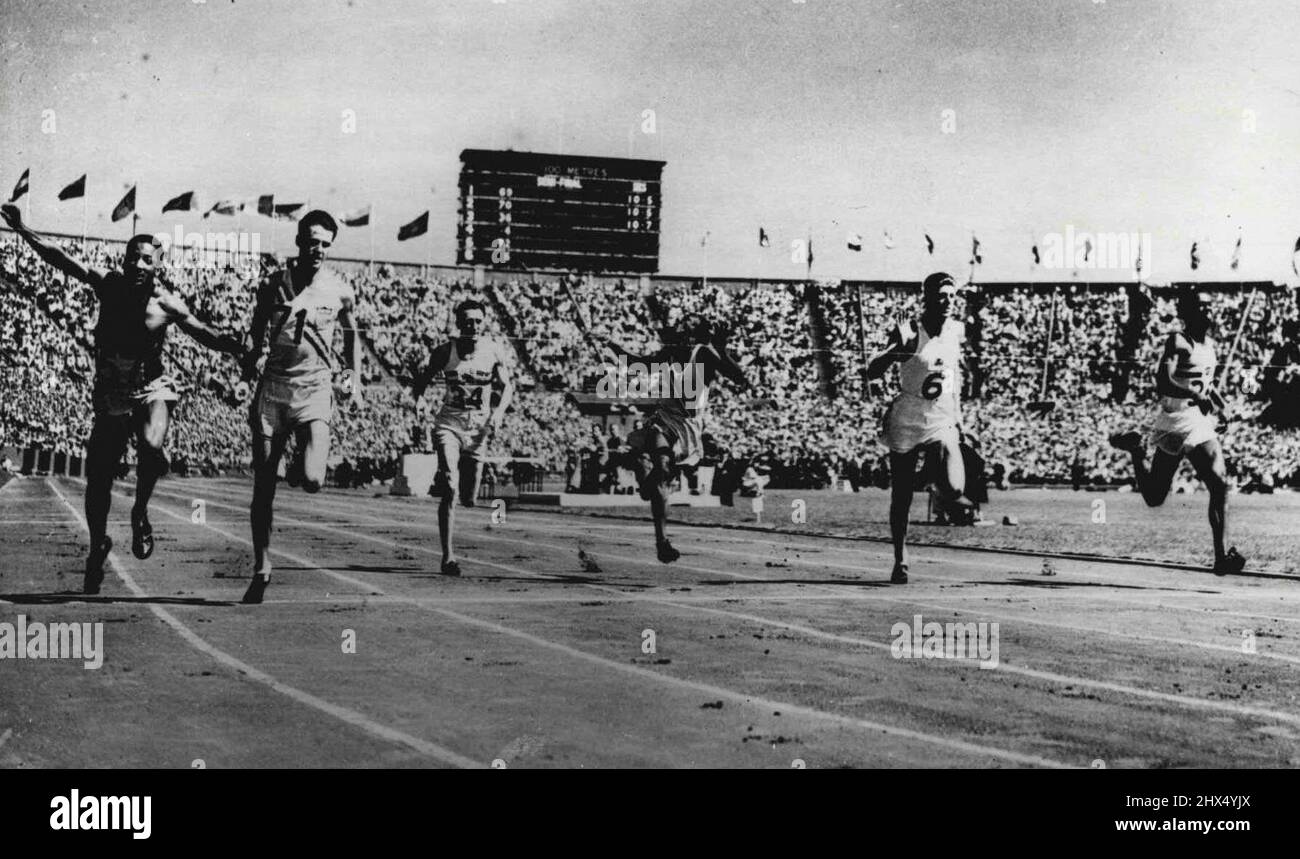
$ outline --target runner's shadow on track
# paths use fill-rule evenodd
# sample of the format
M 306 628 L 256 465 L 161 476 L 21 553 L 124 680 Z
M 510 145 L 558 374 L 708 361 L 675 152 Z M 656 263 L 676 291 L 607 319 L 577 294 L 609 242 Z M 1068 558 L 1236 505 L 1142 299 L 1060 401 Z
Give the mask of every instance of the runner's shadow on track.
M 0 601 L 23 605 L 45 605 L 78 603 L 101 604 L 184 605 L 221 607 L 235 605 L 234 601 L 213 600 L 197 597 L 182 597 L 115 595 L 88 595 L 72 591 L 65 592 L 26 594 L 0 594 Z
M 1012 578 L 999 581 L 970 581 L 966 584 L 978 585 L 1013 586 L 1048 589 L 1092 588 L 1105 589 L 1118 589 L 1144 591 L 1191 593 L 1198 593 L 1212 595 L 1221 594 L 1220 590 L 1167 587 L 1155 587 L 1131 584 L 1071 581 L 1046 581 L 1037 579 Z
M 423 566 L 388 566 L 353 564 L 349 564 L 340 568 L 340 569 L 352 572 L 366 572 L 386 574 L 424 574 L 438 576 L 437 572 L 431 572 L 432 568 Z
M 638 582 L 616 581 L 609 578 L 594 577 L 574 574 L 556 573 L 538 573 L 536 577 L 510 576 L 465 575 L 465 579 L 476 579 L 497 582 L 519 582 L 535 585 L 557 584 L 564 585 L 576 584 L 583 585 L 616 586 L 622 588 L 644 590 L 655 586 Z
M 832 586 L 854 588 L 888 588 L 893 586 L 888 580 L 818 579 L 787 579 L 741 580 L 722 579 L 718 580 L 702 580 L 697 584 L 712 586 L 777 585 L 803 585 Z

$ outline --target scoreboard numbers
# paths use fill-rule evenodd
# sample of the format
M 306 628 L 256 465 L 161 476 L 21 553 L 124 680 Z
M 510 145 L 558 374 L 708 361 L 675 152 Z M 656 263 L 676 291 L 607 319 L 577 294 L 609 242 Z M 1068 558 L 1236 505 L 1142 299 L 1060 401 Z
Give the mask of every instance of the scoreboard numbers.
M 517 269 L 553 269 L 619 273 L 657 273 L 663 162 L 634 159 L 604 158 L 506 151 L 466 150 L 461 155 L 459 234 L 457 238 L 458 263 Z

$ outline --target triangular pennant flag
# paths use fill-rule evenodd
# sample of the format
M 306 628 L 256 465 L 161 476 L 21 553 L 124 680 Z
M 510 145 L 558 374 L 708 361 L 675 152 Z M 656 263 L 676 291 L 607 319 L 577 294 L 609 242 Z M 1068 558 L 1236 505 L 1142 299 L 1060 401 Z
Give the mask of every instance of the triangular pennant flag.
M 357 227 L 369 225 L 371 210 L 371 205 L 368 204 L 363 207 L 350 212 L 344 213 L 339 216 L 339 220 L 348 227 Z
M 398 241 L 404 241 L 425 234 L 428 230 L 429 211 L 426 211 L 409 223 L 399 228 L 398 235 Z
M 216 202 L 202 217 L 207 218 L 212 214 L 233 215 L 244 209 L 244 202 L 231 199 L 226 199 Z
M 770 247 L 770 240 L 764 229 L 760 225 L 759 232 L 759 247 Z
M 29 191 L 29 184 L 30 168 L 26 168 L 23 172 L 14 187 L 10 200 L 13 203 Z
M 934 241 L 932 238 L 927 232 L 924 235 L 927 247 L 927 252 L 933 256 L 935 245 Z
M 1035 242 L 1031 247 L 1031 253 L 1033 260 L 1034 265 L 1038 265 L 1041 264 L 1041 259 L 1039 250 Z
M 162 208 L 163 213 L 170 211 L 190 211 L 195 209 L 195 191 L 188 191 L 167 201 Z
M 973 235 L 972 237 L 971 264 L 982 264 L 982 256 L 980 253 L 980 243 L 977 237 Z
M 115 222 L 122 219 L 135 211 L 136 186 L 134 184 L 113 210 L 111 216 L 111 220 Z
M 1242 236 L 1239 235 L 1236 242 L 1231 260 L 1230 267 L 1234 271 L 1238 269 L 1240 263 L 1242 247 Z
M 1190 266 L 1192 270 L 1197 270 L 1200 263 L 1199 251 L 1197 242 L 1193 242 L 1190 251 Z
M 61 190 L 57 196 L 60 201 L 84 197 L 85 193 L 86 174 L 83 174 L 81 177 L 68 185 Z
M 895 245 L 895 241 L 887 229 L 883 234 L 883 243 L 886 250 L 894 249 Z
M 1084 256 L 1084 261 L 1088 262 L 1093 249 L 1093 246 L 1090 237 L 1085 237 Z
M 303 208 L 304 203 L 297 203 L 295 204 L 275 204 L 273 208 L 273 217 L 280 219 L 296 220 L 298 216 L 296 214 L 299 209 Z
M 257 197 L 257 214 L 269 217 L 273 217 L 274 213 L 274 206 L 273 195 L 268 194 Z
M 861 252 L 863 241 L 861 235 L 853 232 L 848 232 L 846 239 L 846 243 L 849 250 L 856 252 Z

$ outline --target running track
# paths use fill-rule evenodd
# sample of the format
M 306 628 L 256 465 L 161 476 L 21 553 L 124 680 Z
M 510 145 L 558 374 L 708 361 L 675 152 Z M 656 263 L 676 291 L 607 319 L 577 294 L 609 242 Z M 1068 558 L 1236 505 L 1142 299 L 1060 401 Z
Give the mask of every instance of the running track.
M 464 578 L 440 577 L 433 502 L 331 490 L 312 497 L 282 486 L 277 501 L 273 583 L 262 606 L 239 606 L 250 565 L 247 480 L 170 479 L 161 483 L 151 508 L 158 550 L 144 563 L 130 556 L 126 516 L 132 486 L 119 483 L 110 529 L 118 547 L 100 597 L 79 595 L 86 540 L 79 480 L 31 478 L 0 486 L 0 620 L 104 622 L 105 666 L 89 672 L 78 661 L 0 660 L 0 766 L 259 766 L 754 767 L 1035 767 L 1300 766 L 1300 582 L 1092 562 L 1055 561 L 1057 576 L 1043 577 L 1036 558 L 938 549 L 915 552 L 912 585 L 889 587 L 887 545 L 698 528 L 675 529 L 681 562 L 667 567 L 654 560 L 648 524 L 513 511 L 493 525 L 490 510 L 457 511 Z M 920 614 L 923 621 L 999 623 L 999 664 L 986 670 L 972 660 L 893 658 L 891 628 Z M 599 568 L 588 572 L 578 556 L 579 544 Z M 356 653 L 343 653 L 346 630 L 355 635 Z M 205 522 L 194 523 L 195 499 L 202 500 Z M 642 649 L 651 629 L 656 652 Z M 1249 629 L 1255 653 L 1242 649 Z

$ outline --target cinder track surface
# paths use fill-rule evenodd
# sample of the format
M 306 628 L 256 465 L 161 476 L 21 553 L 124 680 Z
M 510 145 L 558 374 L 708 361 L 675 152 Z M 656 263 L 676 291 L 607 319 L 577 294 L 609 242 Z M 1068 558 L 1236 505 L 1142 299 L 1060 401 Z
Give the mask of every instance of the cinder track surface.
M 282 486 L 277 501 L 273 583 L 262 606 L 239 606 L 251 564 L 247 510 L 252 485 L 246 480 L 169 479 L 160 484 L 151 509 L 158 548 L 148 562 L 132 558 L 126 518 L 132 487 L 119 483 L 110 529 L 117 547 L 100 597 L 80 596 L 86 538 L 78 480 L 31 478 L 0 486 L 0 621 L 104 622 L 105 665 L 93 671 L 72 660 L 0 660 L 0 767 L 268 767 L 272 766 L 743 767 L 1049 767 L 1290 767 L 1300 765 L 1300 583 L 1276 578 L 1222 578 L 1181 569 L 1058 560 L 1049 578 L 1034 557 L 922 547 L 913 553 L 911 585 L 888 586 L 889 548 L 875 543 L 697 527 L 674 529 L 680 562 L 662 566 L 653 556 L 649 524 L 515 511 L 493 525 L 490 508 L 457 511 L 464 578 L 440 577 L 434 503 L 335 490 L 309 496 Z M 893 626 L 921 621 L 998 623 L 999 664 L 983 670 L 974 659 L 895 659 Z M 346 631 L 355 633 L 356 653 L 344 653 Z M 1254 634 L 1255 653 L 1243 652 L 1247 630 Z M 599 569 L 584 570 L 579 544 Z

